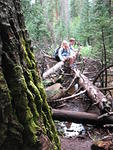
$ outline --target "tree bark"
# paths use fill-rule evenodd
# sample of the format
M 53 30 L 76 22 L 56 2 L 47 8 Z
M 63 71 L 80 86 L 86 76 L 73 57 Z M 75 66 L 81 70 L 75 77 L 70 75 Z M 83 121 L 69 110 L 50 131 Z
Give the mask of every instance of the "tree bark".
M 78 82 L 81 87 L 85 90 L 86 90 L 86 92 L 89 97 L 92 101 L 92 102 L 98 106 L 101 111 L 105 110 L 105 106 L 107 108 L 106 106 L 107 102 L 107 100 L 104 94 L 101 92 L 100 91 L 97 87 L 92 84 L 92 82 L 90 82 L 86 76 L 80 73 L 81 72 L 77 69 L 74 69 L 75 78 L 78 78 Z M 57 63 L 57 64 L 48 70 L 43 74 L 43 78 L 45 78 L 49 76 L 51 74 L 56 72 L 60 67 L 64 65 L 64 62 L 60 61 L 62 62 Z
M 104 67 L 106 68 L 107 67 L 107 63 L 106 50 L 105 42 L 104 35 L 104 29 L 102 27 L 102 40 L 104 53 Z M 104 80 L 105 84 L 104 82 L 104 87 L 107 87 L 107 70 L 105 70 L 105 82 Z
M 51 112 L 47 103 L 46 98 L 45 92 L 38 72 L 36 72 L 36 65 L 33 53 L 31 50 L 31 43 L 25 27 L 24 20 L 20 4 L 20 0 L 1 0 L 0 3 L 0 62 L 0 150 L 32 150 L 30 149 L 37 150 L 35 149 L 46 150 L 50 149 L 53 150 L 60 150 L 60 144 L 54 124 L 51 116 Z
M 53 118 L 54 120 L 65 121 L 78 123 L 87 124 L 98 125 L 109 124 L 113 124 L 113 117 L 106 117 L 106 119 L 104 118 L 100 118 L 99 120 L 99 116 L 96 114 L 89 113 L 83 112 L 77 112 L 65 110 L 52 109 L 53 114 Z
M 104 109 L 105 104 L 107 103 L 107 99 L 106 98 L 102 92 L 100 92 L 100 90 L 89 81 L 87 77 L 80 73 L 81 72 L 77 69 L 75 69 L 74 72 L 76 77 L 79 78 L 79 82 L 78 80 L 80 86 L 85 90 L 86 90 L 86 92 L 89 97 L 92 101 L 92 102 L 98 106 L 101 111 L 105 110 Z
M 58 72 L 58 68 L 59 69 L 65 64 L 63 63 L 65 62 L 61 61 L 59 62 L 54 66 L 48 70 L 43 74 L 43 79 L 47 78 L 48 76 L 56 72 L 57 70 Z

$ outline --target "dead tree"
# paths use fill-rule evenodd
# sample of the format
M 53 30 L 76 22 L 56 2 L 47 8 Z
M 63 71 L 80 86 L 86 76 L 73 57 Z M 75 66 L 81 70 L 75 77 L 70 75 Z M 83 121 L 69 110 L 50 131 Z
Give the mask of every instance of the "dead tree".
M 58 72 L 58 68 L 59 69 L 65 64 L 63 63 L 65 62 L 61 61 L 59 62 L 54 66 L 45 72 L 44 71 L 43 78 L 44 79 L 48 77 L 48 76 L 56 72 L 57 70 Z
M 105 112 L 105 109 L 109 109 L 107 110 L 108 112 L 110 107 L 106 104 L 108 104 L 108 101 L 106 97 L 97 87 L 93 85 L 91 81 L 89 81 L 87 77 L 81 73 L 78 69 L 74 69 L 73 72 L 73 73 L 75 77 L 76 78 L 78 79 L 78 83 L 81 87 L 82 88 L 87 91 L 86 92 L 86 93 L 91 100 L 92 100 L 93 104 L 93 105 L 97 105 L 102 112 L 104 110 Z M 64 61 L 63 63 L 62 61 L 58 63 L 54 66 L 45 72 L 43 75 L 44 78 L 48 76 L 56 71 L 62 66 L 64 65 Z
M 104 110 L 110 107 L 108 106 L 107 108 L 108 101 L 106 97 L 97 87 L 92 84 L 92 82 L 90 82 L 86 76 L 80 73 L 80 72 L 77 68 L 76 70 L 75 68 L 74 73 L 77 78 L 79 78 L 79 82 L 78 80 L 80 86 L 85 90 L 86 90 L 86 92 L 89 98 L 92 100 L 93 104 L 93 105 L 97 105 L 102 112 Z
M 85 124 L 100 125 L 109 124 L 113 124 L 113 117 L 108 114 L 104 115 L 101 117 L 100 117 L 96 114 L 89 113 L 83 112 L 79 112 L 64 110 L 52 109 L 53 114 L 53 118 L 54 120 L 65 121 L 79 123 Z

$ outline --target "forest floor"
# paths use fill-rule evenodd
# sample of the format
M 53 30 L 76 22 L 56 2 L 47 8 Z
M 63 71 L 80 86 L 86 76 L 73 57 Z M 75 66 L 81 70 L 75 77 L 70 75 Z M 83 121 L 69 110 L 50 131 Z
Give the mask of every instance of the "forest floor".
M 76 131 L 73 130 L 71 126 L 73 124 L 71 123 L 65 122 L 66 126 L 65 128 L 66 128 L 64 132 L 62 135 L 60 133 L 61 146 L 61 150 L 107 150 L 111 143 L 111 138 L 109 141 L 108 138 L 110 135 L 111 134 L 109 129 L 105 127 L 102 127 L 98 128 L 94 126 L 90 125 L 83 125 L 83 128 L 79 129 L 77 125 L 75 124 Z M 84 111 L 88 104 L 88 100 L 87 102 L 83 100 L 78 99 L 78 100 L 71 102 L 66 103 L 66 105 L 60 109 L 62 109 L 76 111 Z M 96 112 L 98 111 L 97 109 L 92 107 L 88 112 L 98 113 Z M 102 142 L 102 138 L 103 139 L 105 138 L 104 142 Z M 75 134 L 72 133 L 76 132 L 75 133 Z M 76 124 L 79 125 L 81 124 Z M 65 132 L 66 131 L 67 129 L 67 132 Z M 71 135 L 70 133 L 71 131 Z M 113 150 L 112 148 L 111 150 Z M 59 129 L 58 130 L 59 132 Z
M 78 135 L 71 136 L 71 135 L 68 137 L 67 138 L 64 134 L 64 136 L 60 136 L 61 144 L 61 149 L 64 150 L 91 150 L 91 146 L 93 142 L 92 141 L 87 134 L 88 133 L 80 133 L 79 131 Z M 67 103 L 62 109 L 69 110 L 75 110 L 75 108 L 78 112 L 78 110 L 83 111 L 83 106 L 82 108 L 81 101 L 79 100 L 76 101 L 71 103 Z M 67 129 L 71 128 L 70 127 L 70 125 L 67 125 Z
M 67 138 L 69 139 L 65 138 L 62 138 L 61 136 L 60 140 L 61 138 L 61 150 L 91 150 L 92 141 L 89 139 L 85 140 L 87 139 L 70 138 L 72 139 Z
M 70 122 L 65 122 L 55 121 L 55 124 L 58 131 L 61 142 L 61 150 L 113 150 L 113 127 L 108 125 L 97 127 L 93 125 L 86 125 L 78 124 Z M 95 106 L 91 105 L 90 99 L 85 95 L 82 95 L 82 96 L 76 99 L 70 99 L 72 100 L 64 103 L 63 104 L 63 105 L 57 107 L 56 109 L 75 111 L 86 112 L 99 114 L 100 113 L 99 109 Z M 96 75 L 100 68 L 100 63 L 99 61 L 87 58 L 86 58 L 84 63 L 81 63 L 83 64 L 77 67 L 88 77 L 90 81 L 93 81 Z M 44 69 L 50 68 L 56 64 L 56 62 L 55 62 L 50 58 L 43 57 L 43 54 L 38 54 L 36 59 L 39 60 L 40 60 L 38 68 L 40 68 L 41 72 L 41 74 L 43 74 L 45 70 Z M 37 58 L 40 56 L 42 58 Z

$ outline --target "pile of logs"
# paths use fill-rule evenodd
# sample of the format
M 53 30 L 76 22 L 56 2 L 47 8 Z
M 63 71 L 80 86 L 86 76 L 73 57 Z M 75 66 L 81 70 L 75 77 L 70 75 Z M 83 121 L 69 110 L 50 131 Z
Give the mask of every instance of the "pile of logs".
M 50 80 L 51 78 L 51 83 L 52 85 L 46 88 L 46 90 L 48 97 L 48 102 L 51 106 L 55 106 L 59 104 L 63 104 L 63 102 L 67 101 L 74 98 L 78 98 L 81 95 L 85 94 L 91 101 L 92 105 L 94 105 L 98 107 L 100 111 L 100 116 L 96 115 L 98 114 L 94 114 L 83 112 L 77 112 L 69 111 L 65 110 L 53 109 L 53 119 L 63 121 L 75 122 L 79 123 L 90 124 L 100 125 L 105 124 L 113 124 L 113 115 L 112 110 L 111 103 L 106 96 L 101 92 L 99 88 L 94 85 L 80 70 L 76 68 L 72 69 L 68 66 L 69 67 L 65 68 L 65 64 L 67 64 L 62 61 L 55 64 L 55 65 L 43 73 L 42 77 L 44 81 Z M 69 78 L 71 77 L 72 80 L 68 82 L 68 79 L 64 80 L 65 84 L 66 82 L 68 86 L 66 87 L 63 86 L 62 82 L 60 83 L 56 83 L 57 80 L 62 81 L 63 76 L 64 74 Z M 61 72 L 61 78 L 59 77 L 61 79 L 54 80 L 54 74 L 60 70 Z M 70 96 L 70 92 L 73 87 L 74 87 L 74 93 L 73 91 L 71 95 Z M 76 89 L 75 88 L 77 85 L 79 88 L 80 89 Z M 53 79 L 53 83 L 52 81 Z

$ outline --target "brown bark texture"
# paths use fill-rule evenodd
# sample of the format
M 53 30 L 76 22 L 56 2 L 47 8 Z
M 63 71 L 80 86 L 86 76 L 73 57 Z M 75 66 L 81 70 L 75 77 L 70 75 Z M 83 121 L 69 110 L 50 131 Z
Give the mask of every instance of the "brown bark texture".
M 110 108 L 109 103 L 105 95 L 95 86 L 93 84 L 86 76 L 81 73 L 78 69 L 74 69 L 73 72 L 73 73 L 76 79 L 77 77 L 78 79 L 78 83 L 82 89 L 83 87 L 84 91 L 85 89 L 86 91 L 87 96 L 91 99 L 93 104 L 98 106 L 101 111 L 101 112 L 110 111 Z M 61 61 L 62 62 L 59 62 L 54 66 L 48 70 L 43 74 L 43 78 L 45 78 L 52 74 L 53 73 L 54 73 L 65 64 L 65 63 Z M 64 67 L 65 69 L 65 66 Z
M 87 77 L 85 75 L 81 74 L 79 70 L 77 69 L 75 69 L 74 72 L 76 77 L 80 79 L 78 81 L 80 86 L 85 90 L 86 90 L 86 93 L 91 100 L 92 100 L 93 104 L 97 105 L 99 109 L 100 109 L 102 112 L 107 110 L 104 109 L 108 109 L 107 112 L 109 109 L 111 107 L 109 107 L 107 98 L 106 97 L 97 87 L 93 85 L 91 81 L 89 81 Z
M 43 78 L 44 79 L 48 77 L 52 74 L 56 72 L 57 70 L 58 72 L 58 68 L 59 69 L 65 64 L 63 63 L 65 62 L 61 61 L 59 62 L 54 66 L 45 72 L 44 71 Z
M 52 109 L 53 114 L 53 118 L 54 120 L 65 121 L 79 123 L 86 124 L 97 125 L 112 124 L 113 124 L 113 117 L 111 116 L 105 116 L 98 118 L 100 117 L 96 114 L 83 112 L 79 112 L 64 110 Z
M 0 0 L 0 150 L 42 150 L 60 150 L 60 144 L 54 124 L 51 116 L 51 112 L 46 100 L 46 95 L 38 72 L 36 72 L 36 65 L 33 53 L 31 50 L 31 42 L 24 23 L 24 19 L 21 8 L 21 4 L 20 0 Z

